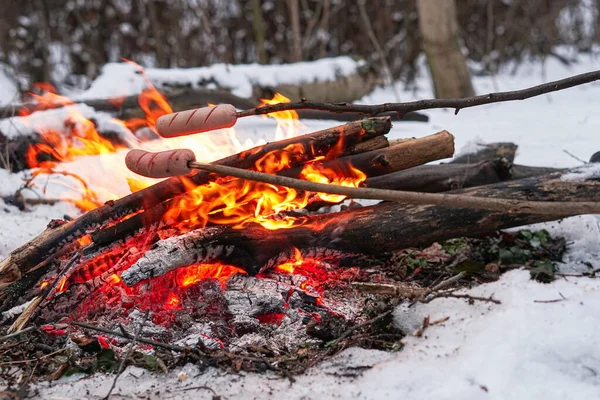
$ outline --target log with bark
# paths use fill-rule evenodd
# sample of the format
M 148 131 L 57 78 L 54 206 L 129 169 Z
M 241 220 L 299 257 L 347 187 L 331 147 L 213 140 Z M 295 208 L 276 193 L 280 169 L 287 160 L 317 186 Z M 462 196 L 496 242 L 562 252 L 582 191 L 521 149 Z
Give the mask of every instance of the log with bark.
M 88 230 L 104 225 L 141 209 L 149 209 L 169 199 L 186 192 L 195 186 L 205 184 L 217 177 L 203 171 L 198 171 L 186 179 L 186 185 L 180 178 L 171 178 L 117 200 L 109 202 L 102 206 L 83 215 L 75 220 L 64 223 L 55 223 L 35 238 L 12 252 L 0 265 L 0 283 L 7 283 L 18 279 L 64 245 L 86 234 Z M 294 145 L 294 151 L 287 151 L 292 167 L 322 156 L 325 160 L 353 153 L 358 144 L 389 132 L 391 125 L 390 119 L 386 117 L 364 119 L 333 128 L 292 138 L 270 143 L 218 160 L 215 164 L 234 166 L 238 168 L 253 168 L 256 162 L 268 154 L 285 151 L 288 146 Z M 303 148 L 302 152 L 298 151 L 298 147 Z
M 466 208 L 452 208 L 444 206 L 411 206 L 394 203 L 383 203 L 373 206 L 348 210 L 343 212 L 304 217 L 292 228 L 273 231 L 254 225 L 241 229 L 221 227 L 197 231 L 159 243 L 128 270 L 122 274 L 123 281 L 130 285 L 145 279 L 162 275 L 170 270 L 194 263 L 213 262 L 222 258 L 251 273 L 277 265 L 293 256 L 295 248 L 305 251 L 313 250 L 313 256 L 325 255 L 329 252 L 353 255 L 379 255 L 384 252 L 391 252 L 410 247 L 427 246 L 434 242 L 462 236 L 476 236 L 489 234 L 501 229 L 554 220 L 573 215 L 566 211 L 561 215 L 548 215 L 524 212 L 512 213 Z M 588 202 L 596 200 L 600 191 L 600 177 L 579 181 L 561 180 L 562 172 L 554 174 L 451 192 L 486 198 L 528 199 L 534 201 L 557 202 Z

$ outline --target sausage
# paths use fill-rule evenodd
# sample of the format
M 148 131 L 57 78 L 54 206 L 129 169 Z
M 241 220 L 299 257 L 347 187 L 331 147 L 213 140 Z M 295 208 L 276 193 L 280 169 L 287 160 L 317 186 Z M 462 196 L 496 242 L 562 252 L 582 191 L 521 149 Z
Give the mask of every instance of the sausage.
M 187 135 L 214 130 L 232 127 L 237 122 L 237 115 L 235 107 L 229 104 L 221 104 L 213 106 L 188 110 L 180 112 L 164 115 L 158 118 L 156 122 L 156 128 L 160 136 L 168 138 Z
M 163 178 L 181 175 L 187 175 L 193 171 L 188 165 L 188 161 L 195 161 L 195 155 L 193 151 L 188 149 L 178 149 L 159 152 L 154 153 L 145 151 L 140 149 L 131 149 L 125 159 L 126 165 L 128 169 L 140 175 L 152 178 Z

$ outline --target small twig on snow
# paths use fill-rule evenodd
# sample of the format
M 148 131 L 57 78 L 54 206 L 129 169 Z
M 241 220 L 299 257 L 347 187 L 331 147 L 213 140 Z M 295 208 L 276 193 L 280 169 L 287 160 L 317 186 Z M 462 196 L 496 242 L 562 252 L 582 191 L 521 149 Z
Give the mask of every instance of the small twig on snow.
M 149 314 L 149 309 L 145 313 L 143 318 L 139 325 L 131 342 L 128 350 L 125 355 L 121 361 L 119 368 L 110 388 L 107 394 L 104 399 L 108 400 L 110 397 L 115 387 L 117 382 L 125 367 L 125 364 L 133 352 L 135 346 L 139 336 L 146 322 L 147 318 Z

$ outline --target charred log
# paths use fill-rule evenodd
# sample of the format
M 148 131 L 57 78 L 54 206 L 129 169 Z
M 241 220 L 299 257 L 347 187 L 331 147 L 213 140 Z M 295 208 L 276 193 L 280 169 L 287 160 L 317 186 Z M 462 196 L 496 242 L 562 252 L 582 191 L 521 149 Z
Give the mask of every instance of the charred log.
M 557 216 L 524 213 L 514 214 L 477 209 L 453 208 L 441 206 L 410 206 L 393 203 L 383 203 L 378 205 L 324 215 L 304 217 L 296 227 L 271 231 L 255 225 L 238 230 L 229 228 L 207 240 L 202 233 L 186 237 L 185 251 L 191 252 L 195 262 L 201 262 L 202 254 L 210 254 L 210 259 L 217 259 L 221 254 L 225 257 L 231 245 L 250 256 L 238 265 L 251 273 L 273 267 L 292 255 L 294 249 L 327 249 L 333 252 L 373 255 L 400 250 L 409 247 L 425 246 L 434 242 L 462 236 L 477 236 L 489 234 L 501 229 L 558 219 Z M 562 173 L 461 190 L 453 192 L 481 197 L 523 199 L 538 201 L 589 201 L 596 198 L 600 192 L 599 179 L 574 182 L 561 179 Z M 149 251 L 135 264 L 121 275 L 125 284 L 132 285 L 149 277 L 157 276 L 181 266 L 180 257 L 175 258 L 178 262 L 170 262 L 163 249 L 165 245 L 159 245 L 156 250 Z M 156 260 L 163 260 L 157 265 Z M 561 217 L 571 216 L 567 213 Z
M 381 176 L 370 178 L 365 181 L 365 186 L 373 188 L 412 191 L 428 192 L 435 193 L 496 183 L 506 180 L 511 179 L 511 164 L 503 158 L 490 161 L 483 161 L 473 164 L 457 164 L 425 165 Z
M 432 161 L 451 157 L 454 153 L 454 137 L 446 130 L 441 132 L 421 138 L 403 140 L 393 144 L 389 147 L 383 149 L 340 158 L 319 164 L 326 168 L 336 170 L 344 170 L 350 165 L 358 169 L 370 177 L 383 175 L 425 164 Z M 284 176 L 297 177 L 301 175 L 301 167 L 282 170 L 279 174 Z

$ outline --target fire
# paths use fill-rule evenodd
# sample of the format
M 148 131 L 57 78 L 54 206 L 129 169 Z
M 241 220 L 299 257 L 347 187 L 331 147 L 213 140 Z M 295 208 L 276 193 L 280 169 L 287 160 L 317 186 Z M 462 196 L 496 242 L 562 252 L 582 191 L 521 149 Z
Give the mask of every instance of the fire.
M 70 99 L 57 95 L 52 87 L 40 86 L 45 92 L 41 95 L 32 95 L 37 103 L 33 108 L 20 110 L 24 116 L 36 111 L 68 104 L 68 116 L 62 129 L 43 129 L 39 132 L 41 141 L 28 147 L 26 158 L 33 180 L 43 176 L 58 183 L 68 191 L 80 193 L 78 199 L 69 194 L 58 197 L 71 202 L 84 211 L 91 210 L 101 205 L 104 201 L 120 197 L 104 187 L 119 181 L 133 193 L 150 185 L 154 181 L 133 175 L 126 168 L 123 160 L 128 145 L 106 138 L 97 130 L 95 122 L 85 118 Z M 300 223 L 290 212 L 304 208 L 313 201 L 341 202 L 344 196 L 305 192 L 278 186 L 224 177 L 203 186 L 198 187 L 182 176 L 182 183 L 188 186 L 188 193 L 178 197 L 162 218 L 171 235 L 211 224 L 228 225 L 238 230 L 254 222 L 269 230 L 284 229 Z M 183 305 L 183 289 L 191 289 L 198 283 L 207 279 L 215 279 L 223 286 L 232 275 L 246 272 L 231 265 L 193 265 L 178 269 L 171 275 L 159 278 L 164 288 L 142 302 L 152 309 L 179 310 Z M 257 144 L 239 139 L 234 129 L 230 128 L 216 132 L 165 140 L 155 137 L 143 140 L 135 145 L 151 151 L 185 147 L 195 151 L 198 160 L 209 161 L 242 151 Z M 333 169 L 318 163 L 324 160 L 324 156 L 308 160 L 297 177 L 311 181 L 357 188 L 366 178 L 365 174 L 350 165 Z M 135 133 L 142 129 L 154 130 L 157 118 L 173 111 L 165 97 L 155 89 L 139 67 L 148 87 L 140 94 L 138 100 L 145 117 L 116 122 Z M 293 260 L 277 267 L 276 272 L 291 274 L 300 273 L 308 277 L 302 287 L 317 287 L 327 276 L 318 260 L 305 260 L 296 248 Z M 256 162 L 253 169 L 273 175 L 291 166 L 292 161 L 310 150 L 296 144 L 281 151 L 268 153 Z M 142 299 L 146 295 L 142 287 L 127 288 L 122 282 L 118 272 L 108 271 L 113 264 L 106 263 L 90 271 L 91 279 L 105 272 L 103 295 L 111 291 L 123 296 L 122 302 L 129 304 L 127 299 Z M 303 128 L 295 111 L 284 111 L 267 115 L 277 121 L 276 140 L 297 136 Z M 101 169 L 90 174 L 82 170 L 60 170 L 65 165 L 87 156 L 96 156 L 101 162 Z M 56 290 L 63 293 L 77 279 L 61 279 Z M 284 96 L 277 94 L 270 100 L 262 100 L 263 105 L 290 101 Z M 327 158 L 336 156 L 343 146 L 341 141 L 329 151 Z M 78 241 L 81 247 L 89 245 L 92 238 L 85 236 Z M 152 243 L 134 243 L 141 249 Z M 40 290 L 47 286 L 49 282 L 43 281 Z
M 298 113 L 294 110 L 287 111 L 283 111 L 271 113 L 262 117 L 266 118 L 270 117 L 275 118 L 278 122 L 278 124 L 275 136 L 275 140 L 280 140 L 295 136 L 296 137 L 299 126 L 299 118 Z M 261 103 L 264 105 L 269 105 L 273 104 L 286 103 L 291 102 L 288 98 L 279 93 L 275 93 L 273 99 L 261 99 Z
M 210 278 L 219 280 L 222 286 L 224 286 L 227 280 L 232 276 L 239 273 L 244 275 L 246 272 L 239 268 L 232 266 L 220 264 L 216 264 L 206 265 L 198 264 L 179 269 L 177 271 L 176 279 L 179 285 L 184 288 L 195 284 L 205 279 L 209 279 Z

